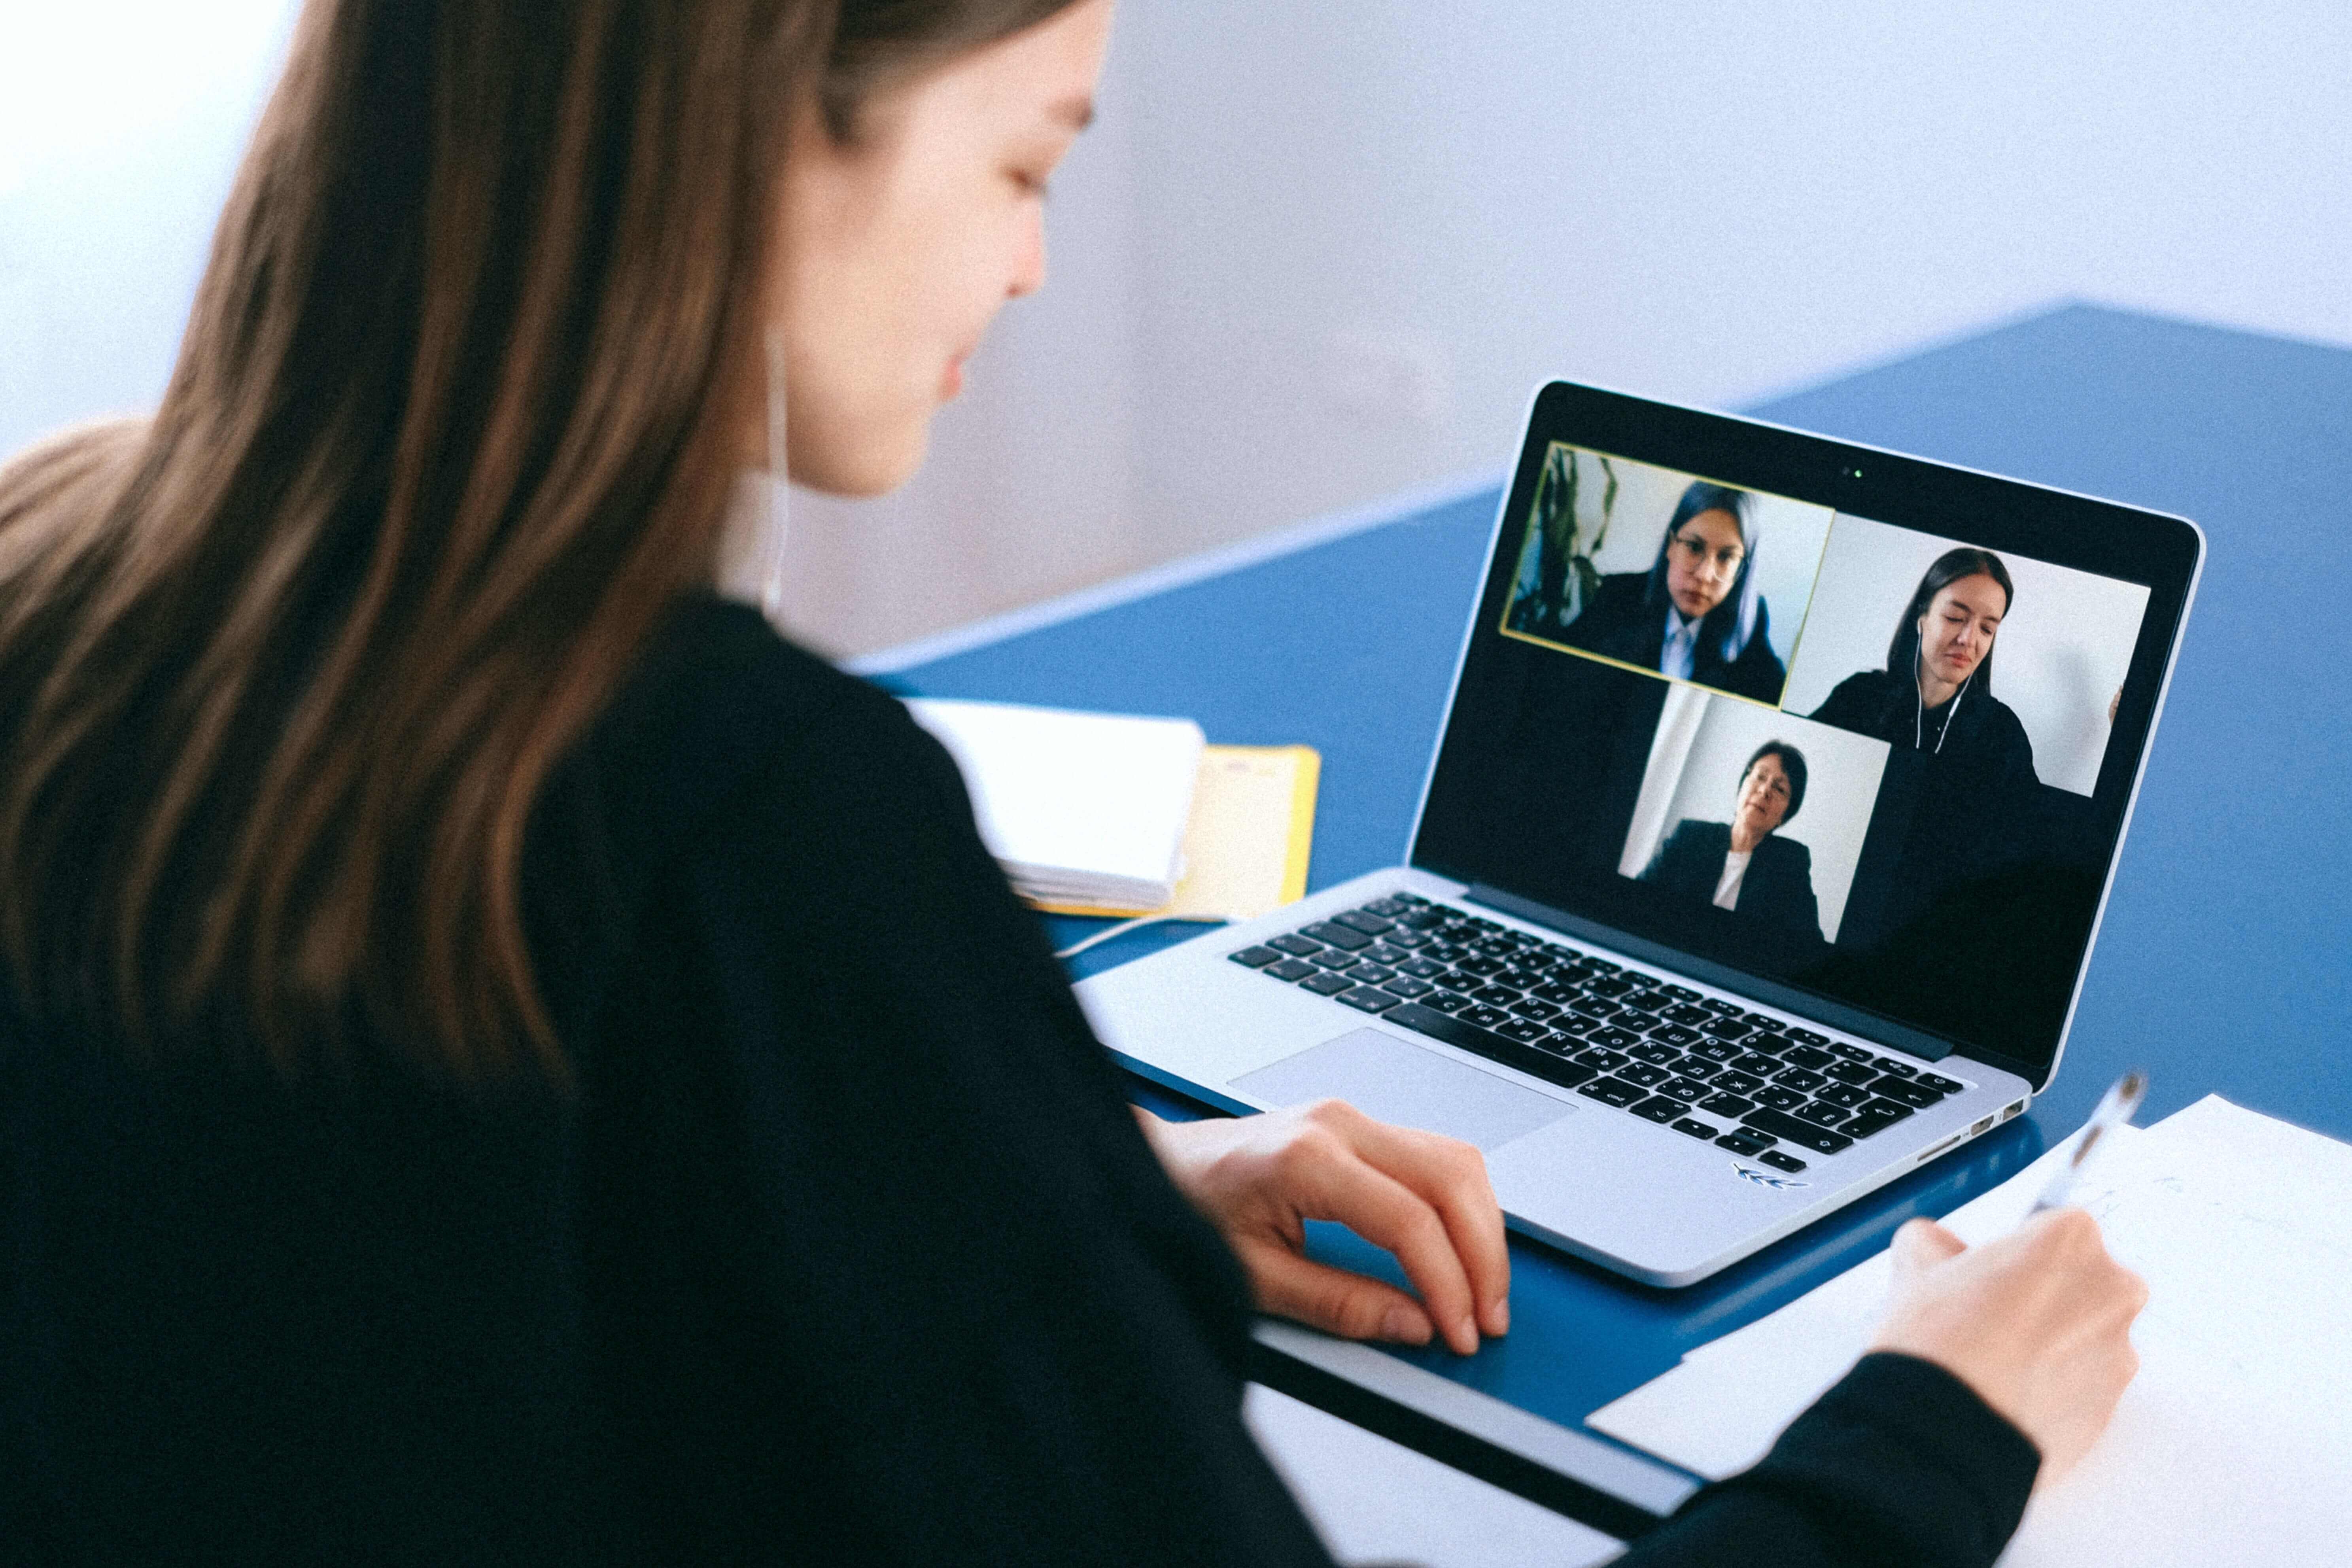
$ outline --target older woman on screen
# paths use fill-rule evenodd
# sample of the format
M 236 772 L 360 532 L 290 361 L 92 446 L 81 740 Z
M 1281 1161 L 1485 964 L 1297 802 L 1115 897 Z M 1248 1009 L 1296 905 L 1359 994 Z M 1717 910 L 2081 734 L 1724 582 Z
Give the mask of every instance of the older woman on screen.
M 2011 575 L 1999 555 L 1980 549 L 1961 546 L 1937 558 L 1922 576 L 1894 632 L 1885 669 L 1861 671 L 1841 681 L 1811 719 L 2012 780 L 2034 780 L 2031 741 L 2014 712 L 1993 695 L 1991 682 L 1994 643 L 2015 595 Z
M 1702 480 L 1689 484 L 1672 513 L 1655 561 L 1649 572 L 1616 574 L 1601 579 L 1594 603 L 1563 634 L 1569 645 L 1684 680 L 1767 702 L 1779 701 L 1787 671 L 1769 642 L 1769 608 L 1759 590 L 1754 564 L 1759 540 L 1752 494 Z
M 1810 852 L 1804 844 L 1778 837 L 1778 830 L 1797 815 L 1806 792 L 1807 766 L 1801 751 L 1777 739 L 1759 746 L 1743 771 L 1729 823 L 1683 819 L 1641 874 L 1641 879 L 1772 923 L 1819 933 L 1818 904 L 1810 879 Z

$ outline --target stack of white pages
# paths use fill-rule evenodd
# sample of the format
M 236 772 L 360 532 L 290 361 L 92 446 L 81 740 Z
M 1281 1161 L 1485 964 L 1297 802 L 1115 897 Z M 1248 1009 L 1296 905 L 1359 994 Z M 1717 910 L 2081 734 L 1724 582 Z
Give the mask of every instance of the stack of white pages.
M 963 773 L 983 839 L 1019 894 L 1035 904 L 1127 911 L 1156 910 L 1170 902 L 1183 870 L 1183 845 L 1205 742 L 1202 729 L 1192 721 L 1087 713 L 1001 703 L 917 698 L 906 703 L 915 720 L 947 746 Z
M 2352 1531 L 2352 1147 L 2210 1097 L 2144 1131 L 2119 1127 L 2085 1173 L 2074 1198 L 2099 1219 L 2110 1249 L 2147 1280 L 2151 1298 L 2133 1333 L 2143 1363 L 2108 1429 L 2076 1470 L 2038 1491 L 2001 1568 L 2065 1568 L 2118 1563 L 2155 1568 L 2340 1561 Z M 1688 1353 L 1679 1367 L 1589 1416 L 1590 1426 L 1712 1479 L 1729 1476 L 1759 1459 L 1780 1430 L 1867 1348 L 1887 1296 L 1892 1263 L 1884 1252 L 1771 1315 Z M 1991 1240 L 2017 1226 L 2074 1142 L 2070 1138 L 2012 1180 L 1958 1209 L 1944 1222 L 1970 1244 Z

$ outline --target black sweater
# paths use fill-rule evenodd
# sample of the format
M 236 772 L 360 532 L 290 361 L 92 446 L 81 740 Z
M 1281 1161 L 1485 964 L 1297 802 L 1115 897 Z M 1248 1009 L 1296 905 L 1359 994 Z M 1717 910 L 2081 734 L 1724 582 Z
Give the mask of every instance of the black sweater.
M 520 1089 L 469 1094 L 394 1068 L 294 1085 L 217 1068 L 135 1068 L 88 1042 L 13 1026 L 0 1054 L 0 1561 L 458 1563 L 1322 1563 L 1322 1550 L 1238 1419 L 1250 1319 L 1244 1279 L 1217 1237 L 1163 1177 L 1041 936 L 982 848 L 951 762 L 888 698 L 778 641 L 751 612 L 703 601 L 684 610 L 612 713 L 551 785 L 530 832 L 525 900 L 541 984 L 581 1074 L 576 1098 Z M 1758 1471 L 1702 1494 L 1624 1562 L 1988 1564 L 2017 1521 L 2036 1465 L 2031 1446 L 1952 1378 L 1924 1362 L 1874 1356 L 1794 1427 Z

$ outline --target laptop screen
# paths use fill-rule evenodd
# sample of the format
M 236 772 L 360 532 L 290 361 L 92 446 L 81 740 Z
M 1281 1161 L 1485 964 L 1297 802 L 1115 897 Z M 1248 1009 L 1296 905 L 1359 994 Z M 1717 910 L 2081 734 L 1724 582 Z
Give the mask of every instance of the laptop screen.
M 1957 1047 L 2042 1080 L 2063 1037 L 2202 546 L 2179 521 L 1742 421 L 1559 384 L 1540 396 L 1495 547 L 1416 839 L 1413 862 L 1559 923 L 1930 1057 Z

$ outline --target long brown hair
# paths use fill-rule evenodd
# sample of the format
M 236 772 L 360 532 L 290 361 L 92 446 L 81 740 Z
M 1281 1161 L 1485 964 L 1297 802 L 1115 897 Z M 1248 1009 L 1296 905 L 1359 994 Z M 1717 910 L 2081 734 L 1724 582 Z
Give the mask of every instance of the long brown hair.
M 0 472 L 0 936 L 19 1007 L 147 1047 L 172 1038 L 236 1039 L 289 1071 L 374 1040 L 474 1079 L 535 1065 L 561 1082 L 567 1064 L 534 986 L 518 889 L 527 823 L 549 773 L 612 699 L 671 605 L 709 578 L 743 430 L 756 426 L 768 261 L 792 118 L 814 103 L 845 139 L 863 99 L 903 74 L 1031 26 L 1070 0 L 312 0 L 225 212 L 171 383 L 152 420 L 65 436 Z

